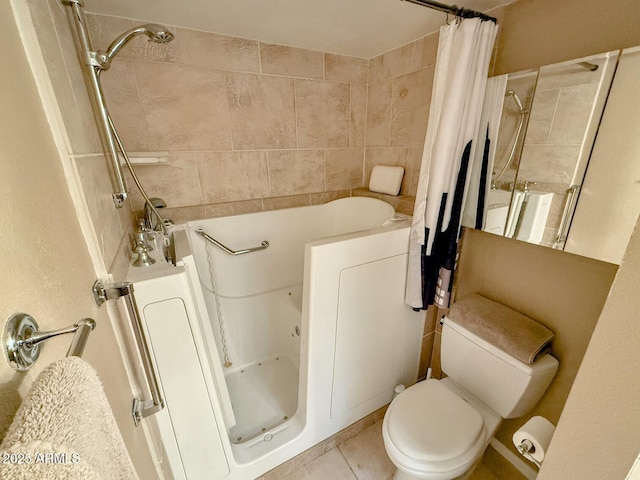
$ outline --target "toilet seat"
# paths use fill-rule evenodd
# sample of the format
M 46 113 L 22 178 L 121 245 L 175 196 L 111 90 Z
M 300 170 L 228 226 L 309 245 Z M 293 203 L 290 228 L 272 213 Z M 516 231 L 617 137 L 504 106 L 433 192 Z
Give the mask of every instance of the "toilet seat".
M 449 479 L 462 474 L 469 469 L 485 447 L 486 431 L 482 415 L 466 402 L 437 380 L 431 379 L 415 385 L 406 390 L 393 401 L 385 416 L 383 424 L 383 437 L 389 456 L 398 468 L 419 478 L 430 479 Z

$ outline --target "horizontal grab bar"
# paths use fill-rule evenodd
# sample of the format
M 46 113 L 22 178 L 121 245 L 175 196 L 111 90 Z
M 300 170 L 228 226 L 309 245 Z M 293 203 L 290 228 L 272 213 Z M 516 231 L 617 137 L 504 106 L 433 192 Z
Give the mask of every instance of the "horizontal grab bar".
M 234 255 L 240 255 L 266 249 L 270 245 L 268 241 L 263 241 L 260 246 L 241 250 L 234 251 L 207 234 L 202 228 L 196 230 L 196 233 L 201 236 L 214 245 L 224 250 L 227 254 Z

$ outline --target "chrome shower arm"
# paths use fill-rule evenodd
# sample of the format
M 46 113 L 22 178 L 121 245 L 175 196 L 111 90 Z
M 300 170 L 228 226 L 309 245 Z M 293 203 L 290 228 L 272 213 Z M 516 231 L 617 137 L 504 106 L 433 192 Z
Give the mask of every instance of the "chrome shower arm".
M 160 25 L 152 23 L 137 26 L 123 33 L 114 40 L 109 46 L 106 51 L 99 51 L 95 53 L 95 59 L 99 64 L 99 68 L 104 69 L 108 69 L 113 58 L 130 40 L 139 35 L 144 35 L 148 37 L 149 41 L 157 43 L 166 43 L 172 41 L 174 37 L 173 33 L 169 32 L 166 28 Z
M 140 26 L 129 31 L 115 39 L 109 46 L 105 52 L 99 52 L 104 58 L 104 64 L 109 65 L 111 60 L 124 46 L 133 36 L 140 34 L 145 33 L 144 27 Z

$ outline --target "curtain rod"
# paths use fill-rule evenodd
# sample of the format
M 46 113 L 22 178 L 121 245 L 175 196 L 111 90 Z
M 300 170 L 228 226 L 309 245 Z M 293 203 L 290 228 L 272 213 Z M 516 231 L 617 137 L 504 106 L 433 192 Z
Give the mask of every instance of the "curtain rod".
M 459 7 L 455 5 L 449 5 L 432 0 L 402 0 L 446 13 L 448 13 L 463 18 L 479 18 L 483 20 L 490 21 L 497 23 L 497 19 L 480 12 L 469 9 Z

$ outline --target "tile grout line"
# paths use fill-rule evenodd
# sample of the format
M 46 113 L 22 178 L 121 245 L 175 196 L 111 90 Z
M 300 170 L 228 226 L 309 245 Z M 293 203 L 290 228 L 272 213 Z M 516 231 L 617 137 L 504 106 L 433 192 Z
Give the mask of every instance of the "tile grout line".
M 352 474 L 356 480 L 360 480 L 356 472 L 352 467 L 341 448 L 341 447 L 345 442 L 344 442 L 333 448 L 337 449 L 340 454 L 345 461 Z

